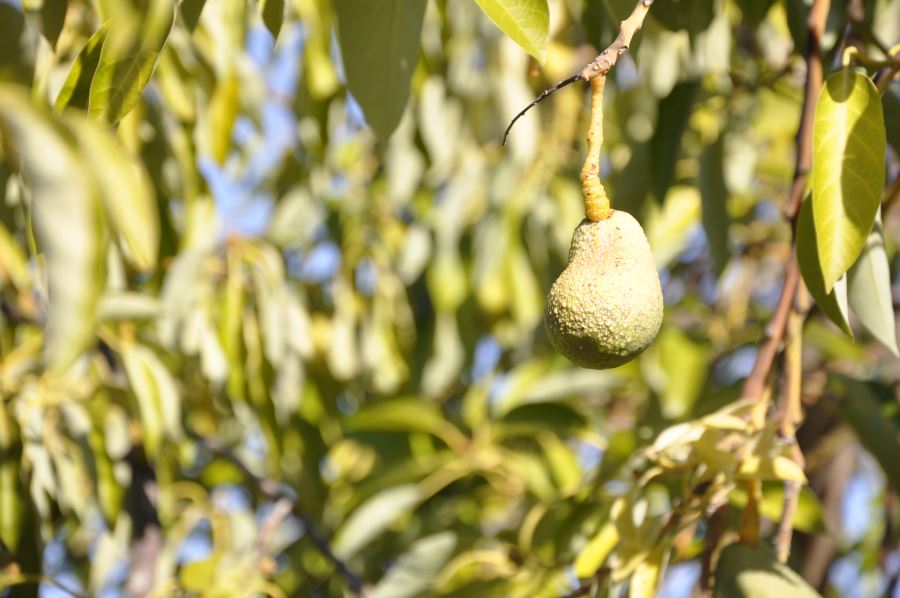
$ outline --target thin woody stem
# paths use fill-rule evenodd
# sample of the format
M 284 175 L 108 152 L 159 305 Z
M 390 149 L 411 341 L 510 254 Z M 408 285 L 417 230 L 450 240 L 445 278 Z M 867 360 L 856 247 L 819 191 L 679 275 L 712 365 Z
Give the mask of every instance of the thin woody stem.
M 603 135 L 603 94 L 605 86 L 606 76 L 599 76 L 590 80 L 591 86 L 591 110 L 590 125 L 587 138 L 588 150 L 580 175 L 584 203 L 585 215 L 588 219 L 595 222 L 608 218 L 611 214 L 610 203 L 599 177 L 599 164 Z
M 589 81 L 597 77 L 605 76 L 615 65 L 619 57 L 627 51 L 635 34 L 641 27 L 653 0 L 638 0 L 637 4 L 628 18 L 621 22 L 619 34 L 612 44 L 602 52 L 578 74 L 562 81 L 542 92 L 538 97 L 515 116 L 505 130 L 502 143 L 505 144 L 512 127 L 518 119 L 534 106 L 559 89 L 580 80 Z

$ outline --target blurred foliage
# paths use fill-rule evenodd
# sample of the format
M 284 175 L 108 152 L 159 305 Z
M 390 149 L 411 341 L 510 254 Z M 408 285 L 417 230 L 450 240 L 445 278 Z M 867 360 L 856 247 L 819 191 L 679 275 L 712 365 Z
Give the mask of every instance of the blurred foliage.
M 571 232 L 583 217 L 578 172 L 587 117 L 583 88 L 563 88 L 517 124 L 505 149 L 498 143 L 506 123 L 543 88 L 576 72 L 613 39 L 633 0 L 96 0 L 0 1 L 0 584 L 15 596 L 37 595 L 38 582 L 77 594 L 341 596 L 361 588 L 370 596 L 561 596 L 577 588 L 613 595 L 652 596 L 678 570 L 696 584 L 704 557 L 735 537 L 748 504 L 758 505 L 765 542 L 781 516 L 785 481 L 802 484 L 791 563 L 813 587 L 855 595 L 896 584 L 898 440 L 896 336 L 890 278 L 897 268 L 898 213 L 885 203 L 877 227 L 853 230 L 854 256 L 822 277 L 820 217 L 845 206 L 854 189 L 803 205 L 800 264 L 820 309 L 804 327 L 802 396 L 808 418 L 797 434 L 805 469 L 765 413 L 768 401 L 739 400 L 792 252 L 790 225 L 781 215 L 791 181 L 802 96 L 808 3 L 801 0 L 656 0 L 629 54 L 622 56 L 606 92 L 606 136 L 601 171 L 616 206 L 641 218 L 662 277 L 667 315 L 658 340 L 636 361 L 612 371 L 577 370 L 550 349 L 542 327 L 543 297 L 565 264 Z M 834 0 L 822 42 L 827 68 L 869 98 L 863 110 L 880 114 L 877 91 L 862 73 L 841 68 L 841 50 L 851 42 L 872 55 L 900 39 L 900 1 L 866 0 L 864 20 L 851 27 L 849 1 Z M 897 179 L 900 83 L 881 89 L 887 136 L 887 180 Z M 847 486 L 870 479 L 878 488 L 856 505 L 865 533 L 849 531 L 839 509 Z M 731 567 L 773 560 L 764 550 L 731 548 L 720 556 Z M 765 564 L 774 587 L 811 589 L 785 566 Z M 882 185 L 868 173 L 865 211 L 876 218 Z M 830 564 L 855 563 L 851 576 L 824 575 Z

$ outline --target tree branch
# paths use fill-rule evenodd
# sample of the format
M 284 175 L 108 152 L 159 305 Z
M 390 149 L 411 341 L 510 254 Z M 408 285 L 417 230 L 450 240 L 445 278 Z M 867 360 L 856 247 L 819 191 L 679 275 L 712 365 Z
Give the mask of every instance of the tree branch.
M 800 279 L 799 266 L 795 255 L 796 237 L 796 222 L 806 186 L 806 179 L 812 163 L 812 134 L 815 106 L 822 87 L 823 71 L 820 42 L 831 0 L 814 0 L 807 23 L 808 35 L 808 46 L 806 50 L 807 69 L 802 117 L 797 136 L 797 154 L 792 185 L 785 212 L 791 223 L 794 240 L 791 256 L 785 268 L 785 279 L 778 305 L 766 330 L 766 336 L 760 347 L 753 368 L 742 389 L 742 397 L 761 399 L 773 363 L 783 338 Z
M 537 104 L 559 89 L 580 80 L 589 82 L 597 77 L 604 76 L 614 67 L 619 57 L 627 51 L 636 32 L 640 30 L 647 13 L 654 0 L 639 0 L 629 17 L 620 23 L 619 33 L 613 43 L 602 52 L 578 74 L 564 80 L 545 90 L 532 102 L 517 114 L 509 124 L 504 133 L 502 142 L 503 146 L 515 122 Z

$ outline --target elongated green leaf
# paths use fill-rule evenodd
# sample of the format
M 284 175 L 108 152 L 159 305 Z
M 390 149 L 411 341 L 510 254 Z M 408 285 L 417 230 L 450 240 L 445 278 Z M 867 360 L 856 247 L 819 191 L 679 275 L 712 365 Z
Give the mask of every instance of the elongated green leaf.
M 884 388 L 883 399 L 879 395 L 879 388 L 876 384 L 862 382 L 842 375 L 833 374 L 828 382 L 840 399 L 838 406 L 838 414 L 853 428 L 860 442 L 878 462 L 884 471 L 888 482 L 895 491 L 900 491 L 900 461 L 897 457 L 900 453 L 900 430 L 894 421 L 885 416 L 883 405 L 889 405 L 894 402 L 893 392 L 888 388 Z
M 695 80 L 677 84 L 666 98 L 662 99 L 659 104 L 657 125 L 651 144 L 651 161 L 655 195 L 657 202 L 662 203 L 674 177 L 675 167 L 680 151 L 682 136 L 687 127 L 699 86 L 699 82 Z
M 885 129 L 880 97 L 869 77 L 849 69 L 844 69 L 829 77 L 817 103 L 814 128 L 812 187 L 817 246 L 826 292 L 830 292 L 836 282 L 856 260 L 863 248 L 874 223 L 885 178 L 884 164 L 886 144 Z
M 345 559 L 352 556 L 401 517 L 413 510 L 420 500 L 420 491 L 416 485 L 404 485 L 385 490 L 372 497 L 353 511 L 336 533 L 333 543 L 333 552 L 339 557 Z
M 650 12 L 651 16 L 657 20 L 667 28 L 673 31 L 686 30 L 692 37 L 702 32 L 711 24 L 716 12 L 716 2 L 712 0 L 662 0 L 655 4 Z M 762 0 L 752 0 L 757 3 Z
M 506 34 L 526 51 L 540 61 L 544 61 L 549 29 L 549 9 L 547 0 L 475 0 L 484 13 Z
M 284 18 L 285 4 L 284 0 L 258 0 L 258 8 L 261 16 L 266 27 L 275 38 L 277 38 L 283 24 Z
M 135 22 L 111 24 L 110 33 L 101 50 L 99 62 L 90 87 L 88 111 L 91 116 L 107 124 L 116 123 L 130 111 L 138 102 L 145 87 L 149 81 L 159 56 L 165 44 L 174 21 L 175 0 L 151 0 L 141 18 L 140 26 L 135 28 Z
M 593 576 L 597 571 L 615 547 L 619 540 L 619 535 L 613 522 L 604 523 L 594 536 L 581 551 L 576 558 L 574 565 L 575 575 L 580 578 L 588 578 Z
M 33 216 L 40 248 L 45 252 L 49 287 L 46 357 L 52 369 L 61 370 L 69 366 L 92 341 L 100 295 L 105 283 L 106 247 L 106 230 L 99 199 L 86 166 L 82 163 L 49 118 L 30 104 L 25 91 L 14 87 L 0 85 L 0 134 L 8 155 L 23 173 L 32 193 Z
M 33 44 L 29 42 L 30 37 L 23 12 L 10 3 L 2 2 L 0 6 L 0 81 L 8 81 L 28 84 L 32 81 L 34 66 L 34 55 Z
M 785 598 L 789 596 L 793 598 L 819 598 L 819 594 L 789 567 L 778 562 L 768 548 L 761 546 L 757 547 L 736 543 L 728 546 L 722 551 L 717 567 L 714 594 L 715 598 Z
M 867 330 L 896 356 L 898 356 L 894 311 L 890 277 L 890 270 L 880 216 L 879 216 L 856 263 L 850 269 L 848 275 L 848 291 L 849 305 Z
M 70 68 L 69 72 L 55 102 L 55 111 L 60 112 L 69 106 L 86 109 L 88 105 L 91 83 L 99 63 L 102 47 L 108 33 L 108 25 L 104 25 L 93 34 L 76 57 Z
M 802 276 L 809 291 L 816 303 L 835 324 L 849 336 L 854 338 L 848 322 L 848 309 L 846 276 L 838 279 L 830 292 L 825 290 L 823 275 L 816 250 L 817 246 L 817 233 L 814 221 L 815 206 L 808 197 L 802 203 L 798 221 L 797 246 L 797 257 Z
M 180 438 L 180 427 L 181 407 L 178 392 L 173 378 L 159 358 L 149 349 L 140 345 L 130 345 L 123 350 L 122 357 L 132 390 L 137 400 L 143 432 L 144 447 L 151 458 L 157 454 L 163 437 L 167 435 L 171 438 Z
M 43 0 L 41 7 L 38 13 L 40 20 L 40 24 L 41 32 L 50 44 L 54 50 L 63 27 L 68 8 L 68 4 L 67 0 Z
M 79 144 L 83 155 L 96 179 L 113 232 L 118 238 L 125 256 L 138 270 L 147 271 L 155 267 L 159 241 L 159 229 L 158 214 L 152 184 L 141 163 L 130 157 L 125 149 L 119 145 L 111 135 L 97 128 L 95 124 L 84 118 L 73 115 L 68 120 L 68 124 Z
M 336 0 L 340 45 L 350 91 L 360 104 L 370 125 L 379 139 L 386 140 L 399 123 L 407 102 L 412 74 L 418 60 L 421 30 L 427 1 L 423 0 Z
M 455 534 L 447 531 L 422 538 L 414 543 L 409 550 L 398 558 L 396 563 L 373 589 L 369 596 L 373 598 L 415 598 L 430 588 L 441 569 L 451 556 L 457 542 Z
M 700 167 L 699 185 L 702 203 L 702 221 L 709 245 L 716 273 L 721 274 L 728 262 L 729 255 L 728 238 L 730 219 L 726 206 L 728 195 L 724 176 L 723 161 L 724 136 L 720 135 L 718 139 L 707 147 L 701 156 Z

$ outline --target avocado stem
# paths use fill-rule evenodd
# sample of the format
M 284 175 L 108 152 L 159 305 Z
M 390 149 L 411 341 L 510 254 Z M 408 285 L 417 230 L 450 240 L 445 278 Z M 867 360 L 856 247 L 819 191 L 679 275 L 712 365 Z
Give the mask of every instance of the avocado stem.
M 603 96 L 606 79 L 605 75 L 590 78 L 591 92 L 591 101 L 590 124 L 587 138 L 588 150 L 580 175 L 584 203 L 585 215 L 591 221 L 600 221 L 609 217 L 612 213 L 608 197 L 599 177 L 599 167 L 600 155 L 603 138 Z

